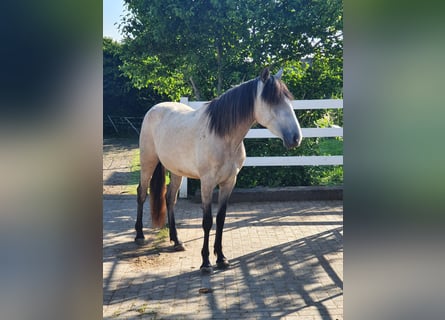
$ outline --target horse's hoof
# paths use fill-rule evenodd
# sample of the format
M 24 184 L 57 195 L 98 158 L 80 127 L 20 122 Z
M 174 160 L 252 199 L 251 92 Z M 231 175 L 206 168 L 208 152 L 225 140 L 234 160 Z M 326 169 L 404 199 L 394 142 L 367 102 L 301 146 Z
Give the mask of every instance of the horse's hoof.
M 181 243 L 177 243 L 179 244 L 174 245 L 174 251 L 181 252 L 179 251 L 184 251 L 186 250 L 184 245 Z
M 146 244 L 145 239 L 146 238 L 135 238 L 135 242 L 136 244 L 141 246 Z
M 208 266 L 204 267 L 204 266 L 200 268 L 201 274 L 204 275 L 208 275 L 213 273 L 213 268 L 210 266 Z
M 225 260 L 216 263 L 217 268 L 223 270 L 229 268 L 230 264 L 228 260 L 224 259 Z

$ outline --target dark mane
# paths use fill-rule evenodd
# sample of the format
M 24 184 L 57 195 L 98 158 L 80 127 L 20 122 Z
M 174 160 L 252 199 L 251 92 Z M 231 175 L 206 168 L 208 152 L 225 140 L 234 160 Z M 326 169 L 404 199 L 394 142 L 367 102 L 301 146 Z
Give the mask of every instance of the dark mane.
M 206 112 L 209 118 L 209 130 L 222 137 L 225 136 L 233 130 L 238 125 L 247 121 L 253 121 L 253 113 L 255 100 L 257 92 L 258 77 L 254 79 L 241 84 L 227 91 L 219 97 L 214 99 L 208 103 Z
M 266 82 L 264 86 L 263 90 L 261 94 L 262 99 L 266 101 L 270 105 L 275 105 L 280 103 L 286 96 L 289 100 L 293 100 L 293 96 L 286 86 L 286 84 L 279 79 L 276 79 L 275 76 L 271 76 Z

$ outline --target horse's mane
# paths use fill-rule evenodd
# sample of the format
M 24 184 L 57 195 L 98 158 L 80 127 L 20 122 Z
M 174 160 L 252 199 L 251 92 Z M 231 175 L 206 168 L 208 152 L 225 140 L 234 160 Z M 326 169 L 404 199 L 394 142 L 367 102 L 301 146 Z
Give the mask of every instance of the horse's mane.
M 223 94 L 219 97 L 214 99 L 208 103 L 206 111 L 209 117 L 209 130 L 220 136 L 225 136 L 240 124 L 246 121 L 253 121 L 253 116 L 254 104 L 257 92 L 257 85 L 258 77 L 234 87 Z
M 207 104 L 206 112 L 209 118 L 209 130 L 219 136 L 223 137 L 230 133 L 235 128 L 239 125 L 247 121 L 252 122 L 254 119 L 254 105 L 257 92 L 257 85 L 259 77 L 243 83 L 227 91 L 219 97 L 214 99 Z M 294 99 L 286 86 L 281 80 L 277 79 L 273 76 L 269 76 L 265 81 L 264 87 L 260 97 L 270 105 L 274 105 L 280 103 L 285 98 Z

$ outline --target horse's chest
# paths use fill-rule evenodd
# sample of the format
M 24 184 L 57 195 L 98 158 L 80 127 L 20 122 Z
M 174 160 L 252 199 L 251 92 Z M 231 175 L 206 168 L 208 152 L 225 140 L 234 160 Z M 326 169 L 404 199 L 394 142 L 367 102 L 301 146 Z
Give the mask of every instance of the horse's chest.
M 240 150 L 232 151 L 234 150 L 220 150 L 210 157 L 211 168 L 215 171 L 215 175 L 219 176 L 223 180 L 232 176 L 237 175 L 243 164 L 245 157 L 245 153 Z

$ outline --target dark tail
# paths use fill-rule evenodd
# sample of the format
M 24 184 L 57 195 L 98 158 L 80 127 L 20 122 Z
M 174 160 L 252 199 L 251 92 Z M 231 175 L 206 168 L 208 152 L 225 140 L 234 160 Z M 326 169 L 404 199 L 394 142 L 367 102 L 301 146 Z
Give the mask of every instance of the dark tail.
M 152 176 L 150 183 L 150 195 L 149 195 L 151 210 L 152 222 L 153 228 L 161 228 L 165 226 L 166 220 L 167 207 L 166 206 L 166 194 L 165 173 L 165 169 L 163 165 L 159 162 Z

